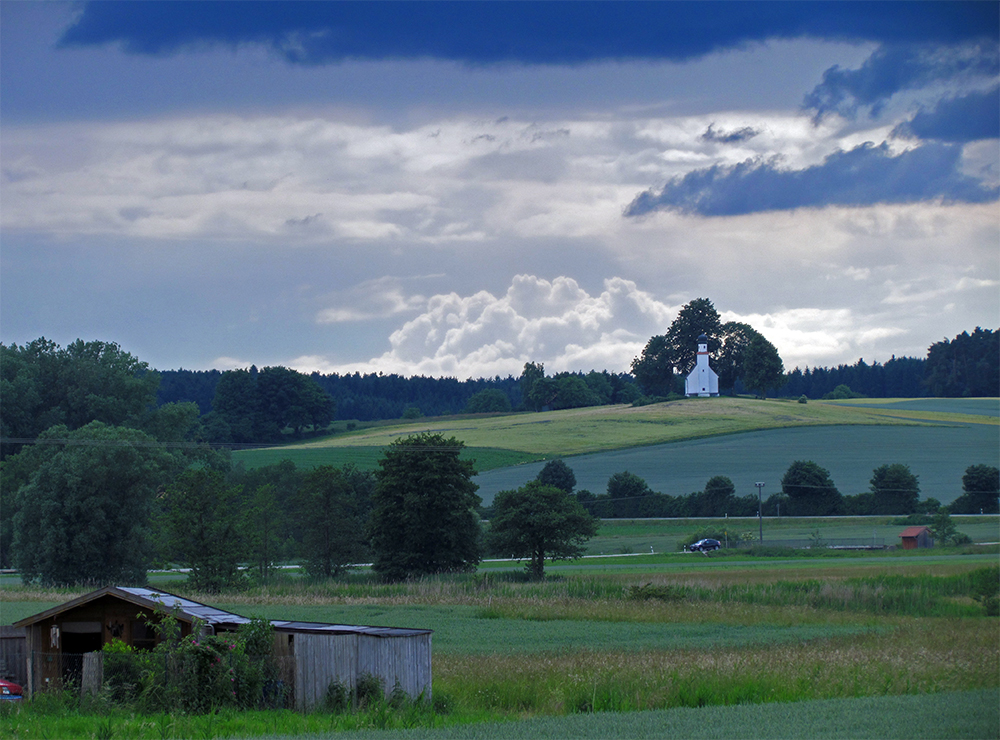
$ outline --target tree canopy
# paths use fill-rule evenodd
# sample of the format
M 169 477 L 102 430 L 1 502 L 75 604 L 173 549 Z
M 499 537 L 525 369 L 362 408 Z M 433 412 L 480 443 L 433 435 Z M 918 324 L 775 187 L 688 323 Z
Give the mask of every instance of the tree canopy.
M 481 502 L 472 478 L 475 473 L 472 461 L 460 459 L 463 443 L 455 438 L 446 438 L 441 434 L 424 433 L 392 441 L 379 463 L 369 531 L 373 557 L 373 570 L 386 580 L 399 580 L 433 573 L 469 571 L 480 562 L 480 526 L 476 508 Z
M 783 364 L 776 348 L 766 339 L 758 334 L 751 338 L 743 354 L 743 380 L 746 387 L 757 392 L 762 397 L 766 397 L 768 390 L 780 387 L 784 381 L 784 371 Z
M 916 512 L 919 498 L 919 488 L 918 477 L 911 472 L 909 466 L 900 463 L 881 465 L 874 470 L 870 483 L 874 497 L 872 514 L 910 514 Z
M 931 395 L 946 397 L 996 397 L 1000 391 L 1000 332 L 976 327 L 972 334 L 964 332 L 951 340 L 946 339 L 929 346 L 926 368 L 926 383 Z
M 155 404 L 159 375 L 142 362 L 113 343 L 77 340 L 64 348 L 43 337 L 22 346 L 0 344 L 0 395 L 3 399 L 3 413 L 0 417 L 0 434 L 4 439 L 35 438 L 48 427 L 62 425 L 72 432 L 95 420 L 110 425 L 142 429 Z M 17 451 L 21 446 L 4 445 L 4 455 Z
M 781 480 L 782 493 L 788 497 L 788 516 L 826 516 L 840 513 L 842 505 L 842 497 L 833 482 L 829 472 L 814 462 L 800 460 L 792 463 Z
M 224 372 L 218 382 L 208 425 L 213 442 L 228 442 L 247 443 L 280 441 L 284 429 L 289 428 L 298 436 L 307 425 L 314 428 L 326 426 L 335 417 L 334 401 L 311 377 L 285 367 L 277 366 L 262 369 L 236 370 Z
M 357 563 L 366 552 L 364 533 L 364 517 L 367 515 L 374 486 L 374 475 L 349 466 L 344 469 L 328 466 L 320 466 L 306 474 L 296 502 L 296 509 L 303 535 L 302 552 L 306 560 L 307 571 L 312 575 L 330 578 L 339 575 L 350 563 Z
M 949 506 L 950 511 L 961 514 L 988 513 L 998 513 L 1000 501 L 1000 470 L 995 466 L 980 464 L 967 467 L 962 479 L 963 494 Z
M 191 586 L 198 590 L 214 592 L 238 582 L 240 577 L 239 564 L 247 553 L 244 535 L 238 488 L 228 484 L 221 472 L 202 469 L 184 471 L 166 491 L 162 524 L 165 528 L 169 551 L 169 555 L 190 568 L 188 579 Z
M 499 492 L 495 498 L 487 538 L 488 549 L 496 555 L 528 559 L 527 568 L 533 579 L 543 579 L 545 558 L 566 559 L 578 558 L 583 554 L 586 541 L 598 531 L 598 521 L 587 512 L 580 503 L 561 489 L 536 480 L 529 482 L 519 489 Z
M 177 458 L 164 451 L 152 437 L 140 431 L 94 421 L 75 431 L 59 425 L 44 431 L 32 452 L 38 463 L 27 484 L 18 488 L 13 526 L 13 558 L 23 580 L 52 586 L 125 584 L 140 585 L 146 583 L 146 571 L 152 557 L 150 522 L 154 492 L 177 472 Z
M 553 486 L 562 490 L 567 493 L 572 493 L 576 483 L 576 478 L 571 468 L 561 459 L 555 459 L 547 462 L 535 479 L 545 485 Z

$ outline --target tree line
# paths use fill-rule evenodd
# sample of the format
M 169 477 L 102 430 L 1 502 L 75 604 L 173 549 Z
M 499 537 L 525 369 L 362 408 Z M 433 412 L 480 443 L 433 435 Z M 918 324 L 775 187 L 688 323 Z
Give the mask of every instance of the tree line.
M 580 554 L 579 539 L 596 526 L 579 504 L 561 491 L 539 487 L 510 493 L 511 506 L 527 505 L 545 520 L 517 515 L 483 533 L 473 462 L 461 459 L 462 442 L 431 433 L 400 439 L 388 446 L 375 471 L 325 466 L 301 472 L 289 461 L 249 471 L 232 464 L 229 449 L 205 443 L 207 425 L 229 425 L 230 433 L 258 439 L 272 437 L 280 430 L 327 422 L 333 402 L 310 378 L 281 367 L 222 374 L 207 424 L 193 402 L 156 405 L 158 374 L 114 344 L 78 341 L 65 348 L 42 338 L 22 347 L 0 345 L 3 445 L 0 449 L 0 567 L 16 567 L 25 582 L 59 585 L 144 584 L 149 567 L 176 564 L 189 568 L 192 587 L 212 592 L 251 579 L 266 580 L 279 562 L 297 561 L 314 577 L 335 578 L 353 563 L 372 561 L 375 572 L 387 580 L 474 569 L 487 549 L 502 541 L 502 550 L 537 563 L 531 572 L 539 577 L 545 557 Z M 567 519 L 583 527 L 582 533 L 564 525 Z
M 157 404 L 195 403 L 212 440 L 242 443 L 275 441 L 281 437 L 280 425 L 297 430 L 322 427 L 324 419 L 361 421 L 470 413 L 548 410 L 610 404 L 639 404 L 683 396 L 685 374 L 693 366 L 698 337 L 704 333 L 722 392 L 811 399 L 853 397 L 944 397 L 997 396 L 1000 391 L 1000 332 L 979 328 L 930 345 L 927 358 L 902 357 L 869 364 L 860 358 L 854 365 L 784 370 L 776 348 L 751 326 L 737 322 L 722 322 L 710 299 L 698 298 L 683 307 L 664 335 L 653 336 L 631 364 L 631 373 L 612 373 L 607 371 L 563 372 L 547 377 L 543 363 L 528 361 L 519 376 L 472 379 L 408 377 L 392 374 L 299 374 L 282 367 L 225 371 L 160 370 Z M 316 392 L 324 391 L 329 401 Z
M 551 460 L 542 468 L 539 479 L 573 494 L 588 512 L 599 518 L 691 518 L 716 517 L 779 516 L 887 515 L 900 516 L 915 514 L 933 515 L 943 510 L 950 514 L 1000 513 L 1000 469 L 985 464 L 969 466 L 962 478 L 963 495 L 945 507 L 934 498 L 920 499 L 919 479 L 908 466 L 900 463 L 885 464 L 873 470 L 869 491 L 851 495 L 842 495 L 834 483 L 828 470 L 809 460 L 794 461 L 781 478 L 781 490 L 762 500 L 758 495 L 736 496 L 733 481 L 726 476 L 712 476 L 702 490 L 685 495 L 671 495 L 654 492 L 641 477 L 627 471 L 618 472 L 609 477 L 605 494 L 595 494 L 587 490 L 575 491 L 576 479 L 570 467 L 563 460 Z

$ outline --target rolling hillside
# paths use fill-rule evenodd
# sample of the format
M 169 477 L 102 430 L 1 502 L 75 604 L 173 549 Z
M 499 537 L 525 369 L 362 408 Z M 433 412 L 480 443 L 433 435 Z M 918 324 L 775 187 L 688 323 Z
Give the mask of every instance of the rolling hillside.
M 728 475 L 736 483 L 738 496 L 757 492 L 754 482 L 765 481 L 764 496 L 776 491 L 785 468 L 795 459 L 811 459 L 829 469 L 842 493 L 849 494 L 865 490 L 873 468 L 885 463 L 904 462 L 920 477 L 922 498 L 932 496 L 946 504 L 960 494 L 961 474 L 969 464 L 995 464 L 1000 453 L 1000 405 L 996 399 L 909 399 L 798 403 L 781 399 L 718 398 L 685 400 L 642 407 L 608 406 L 540 413 L 430 418 L 345 433 L 306 443 L 234 453 L 248 468 L 290 458 L 301 467 L 352 462 L 364 468 L 374 467 L 384 446 L 400 436 L 423 432 L 437 432 L 463 440 L 479 471 L 480 494 L 488 504 L 497 491 L 517 486 L 534 477 L 548 458 L 567 457 L 581 487 L 600 494 L 611 474 L 625 469 L 644 477 L 654 490 L 674 494 L 699 490 L 712 475 Z

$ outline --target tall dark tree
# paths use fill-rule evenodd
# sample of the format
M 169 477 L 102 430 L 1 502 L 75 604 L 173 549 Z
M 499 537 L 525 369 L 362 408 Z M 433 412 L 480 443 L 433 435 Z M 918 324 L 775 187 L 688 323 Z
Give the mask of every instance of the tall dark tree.
M 794 461 L 788 469 L 781 480 L 782 493 L 788 497 L 787 514 L 791 516 L 826 516 L 840 513 L 843 504 L 841 495 L 834 484 L 829 472 L 812 461 Z
M 911 472 L 909 466 L 899 463 L 882 465 L 875 469 L 870 484 L 874 497 L 872 514 L 910 514 L 916 512 L 919 499 L 919 486 L 918 477 Z
M 967 467 L 962 479 L 963 494 L 948 507 L 951 512 L 961 514 L 988 513 L 998 513 L 998 508 L 1000 493 L 1000 471 L 997 467 L 980 464 Z
M 433 573 L 469 571 L 475 568 L 481 557 L 479 520 L 476 510 L 482 499 L 475 493 L 479 486 L 471 480 L 475 473 L 473 462 L 459 458 L 464 445 L 461 441 L 438 434 L 425 433 L 395 440 L 388 446 L 377 471 L 369 533 L 373 557 L 373 570 L 386 580 L 399 580 Z
M 632 373 L 643 392 L 652 396 L 666 396 L 673 390 L 675 365 L 677 360 L 666 335 L 658 335 L 650 338 L 639 357 L 633 358 L 631 365 Z
M 544 578 L 544 559 L 573 559 L 583 555 L 585 542 L 597 532 L 599 522 L 589 514 L 580 503 L 561 489 L 535 480 L 516 490 L 499 492 L 494 500 L 493 511 L 487 536 L 487 548 L 496 555 L 528 559 L 528 571 L 532 577 L 539 580 Z
M 535 407 L 534 402 L 533 389 L 536 382 L 545 378 L 544 363 L 539 363 L 529 362 L 524 365 L 522 373 L 519 379 L 520 388 L 523 400 L 526 407 L 537 411 L 541 407 Z
M 256 380 L 248 370 L 233 370 L 224 372 L 218 382 L 212 405 L 212 415 L 218 419 L 209 422 L 210 442 L 225 442 L 248 443 L 257 441 L 257 427 Z
M 245 494 L 243 532 L 244 543 L 249 561 L 253 566 L 256 577 L 262 583 L 268 581 L 280 556 L 282 541 L 281 536 L 285 528 L 283 521 L 285 513 L 278 504 L 275 486 L 266 483 Z
M 699 512 L 697 516 L 724 516 L 727 514 L 736 515 L 736 507 L 735 487 L 731 479 L 726 476 L 714 476 L 706 483 L 702 497 L 702 503 L 703 511 Z
M 185 471 L 166 491 L 162 524 L 166 531 L 169 550 L 165 557 L 178 560 L 190 568 L 188 579 L 191 588 L 208 592 L 216 592 L 240 581 L 239 564 L 247 553 L 240 504 L 239 489 L 228 485 L 222 474 L 216 471 L 202 469 Z
M 611 502 L 614 518 L 631 518 L 641 516 L 642 504 L 643 500 L 654 493 L 643 478 L 628 471 L 621 471 L 610 476 L 607 485 L 607 495 Z
M 144 584 L 151 559 L 150 518 L 155 490 L 176 473 L 177 460 L 142 431 L 93 422 L 75 431 L 59 425 L 43 432 L 34 452 L 39 464 L 27 483 L 17 490 L 17 511 L 13 523 L 13 558 L 24 582 L 51 585 Z
M 667 332 L 666 336 L 668 345 L 671 349 L 674 365 L 682 375 L 688 373 L 695 365 L 699 335 L 705 334 L 708 338 L 708 352 L 715 356 L 721 345 L 722 326 L 720 317 L 712 302 L 706 298 L 697 298 L 682 307 Z
M 572 493 L 576 484 L 576 480 L 575 475 L 570 467 L 561 459 L 555 459 L 547 462 L 535 479 L 544 485 L 553 486 L 567 493 Z
M 737 380 L 744 377 L 744 368 L 745 356 L 751 341 L 760 334 L 748 324 L 737 322 L 727 322 L 722 325 L 721 348 L 711 363 L 719 377 L 719 385 L 721 389 L 732 389 L 735 385 Z
M 1000 332 L 976 327 L 973 333 L 964 332 L 951 340 L 944 340 L 929 346 L 925 370 L 927 386 L 932 396 L 957 397 L 995 397 L 1000 395 Z
M 762 397 L 766 397 L 768 390 L 780 387 L 784 381 L 783 372 L 783 364 L 776 348 L 762 336 L 758 334 L 750 340 L 743 357 L 743 380 L 748 389 L 755 390 Z
M 295 505 L 303 533 L 303 553 L 306 559 L 308 573 L 330 579 L 339 575 L 351 564 L 359 562 L 365 551 L 363 514 L 371 488 L 362 482 L 363 477 L 374 478 L 370 473 L 355 476 L 353 468 L 346 470 L 330 466 L 319 466 L 306 475 Z

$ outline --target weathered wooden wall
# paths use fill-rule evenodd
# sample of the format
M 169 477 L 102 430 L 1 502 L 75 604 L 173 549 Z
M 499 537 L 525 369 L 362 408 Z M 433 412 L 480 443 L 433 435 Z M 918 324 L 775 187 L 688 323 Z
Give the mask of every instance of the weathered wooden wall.
M 0 678 L 11 680 L 23 687 L 27 682 L 27 638 L 25 628 L 17 628 L 5 625 L 0 627 Z
M 382 679 L 388 696 L 397 684 L 413 699 L 421 697 L 429 701 L 431 697 L 431 634 L 391 637 L 379 637 L 355 634 L 321 634 L 299 633 L 294 636 L 294 651 L 296 663 L 295 691 L 295 705 L 298 710 L 306 711 L 322 703 L 330 684 L 337 680 L 352 691 L 359 676 L 367 673 Z

